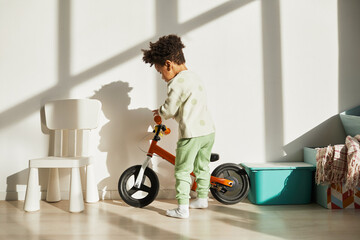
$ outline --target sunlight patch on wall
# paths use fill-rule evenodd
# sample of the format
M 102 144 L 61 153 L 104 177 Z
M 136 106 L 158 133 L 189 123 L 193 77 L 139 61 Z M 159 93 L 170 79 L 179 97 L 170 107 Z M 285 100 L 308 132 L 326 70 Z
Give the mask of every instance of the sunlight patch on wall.
M 284 136 L 285 144 L 290 142 L 338 113 L 338 46 L 337 15 L 337 0 L 327 0 L 315 1 L 307 0 L 305 1 L 281 1 L 282 52 L 284 119 Z
M 1 113 L 54 86 L 57 84 L 56 65 L 57 52 L 56 41 L 57 34 L 56 21 L 56 2 L 50 1 L 35 1 L 31 2 L 25 1 L 8 1 L 0 5 L 0 43 L 1 54 L 0 57 L 0 88 L 4 94 L 0 94 L 0 113 Z
M 72 57 L 71 74 L 75 75 L 118 55 L 142 43 L 153 36 L 155 32 L 154 16 L 155 10 L 154 11 L 155 2 L 150 0 L 132 1 L 106 1 L 106 5 L 103 1 L 91 1 L 81 0 L 79 1 L 73 1 L 71 19 L 72 23 L 71 28 L 71 49 Z M 125 61 L 129 60 L 129 54 L 127 54 L 119 61 Z M 130 52 L 130 58 L 135 56 Z M 138 46 L 139 49 L 144 46 Z

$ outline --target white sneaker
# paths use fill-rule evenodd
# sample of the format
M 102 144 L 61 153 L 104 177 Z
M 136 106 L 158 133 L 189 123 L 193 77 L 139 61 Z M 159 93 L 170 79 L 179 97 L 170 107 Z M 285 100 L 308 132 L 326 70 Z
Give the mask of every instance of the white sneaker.
M 204 208 L 207 208 L 208 206 L 208 199 L 206 198 L 198 198 L 190 202 L 190 208 L 200 209 Z

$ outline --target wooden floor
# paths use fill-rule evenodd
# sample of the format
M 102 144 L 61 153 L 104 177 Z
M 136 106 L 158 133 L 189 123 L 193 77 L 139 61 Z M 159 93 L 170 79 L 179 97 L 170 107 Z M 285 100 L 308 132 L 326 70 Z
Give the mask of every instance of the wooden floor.
M 315 204 L 303 205 L 271 206 L 259 206 L 246 202 L 227 206 L 212 200 L 208 209 L 198 209 L 190 210 L 190 219 L 173 219 L 164 215 L 166 209 L 177 207 L 174 200 L 157 200 L 147 207 L 140 209 L 128 206 L 121 201 L 114 200 L 112 201 L 103 201 L 93 204 L 86 204 L 84 213 L 67 213 L 69 201 L 64 201 L 51 204 L 41 201 L 41 211 L 30 213 L 23 212 L 23 201 L 0 201 L 0 240 L 55 239 L 67 240 L 74 239 L 96 239 L 101 240 L 112 239 L 177 239 L 181 240 L 192 239 L 215 239 L 219 240 L 226 239 L 320 239 L 360 239 L 360 210 L 327 210 Z

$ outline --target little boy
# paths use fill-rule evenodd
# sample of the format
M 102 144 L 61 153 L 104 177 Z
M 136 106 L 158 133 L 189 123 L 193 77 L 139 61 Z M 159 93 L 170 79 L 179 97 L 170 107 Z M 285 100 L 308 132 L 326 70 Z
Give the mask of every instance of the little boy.
M 189 199 L 191 180 L 190 172 L 194 172 L 196 177 L 197 189 L 197 199 L 190 203 L 190 208 L 207 208 L 208 204 L 208 193 L 210 185 L 210 171 L 209 166 L 211 150 L 214 143 L 215 129 L 211 117 L 207 108 L 205 89 L 202 82 L 196 74 L 188 70 L 185 64 L 185 59 L 182 50 L 185 47 L 180 38 L 175 35 L 162 36 L 156 43 L 150 43 L 150 50 L 142 50 L 144 54 L 143 61 L 150 64 L 150 66 L 155 65 L 155 69 L 162 75 L 162 79 L 167 83 L 167 98 L 164 104 L 154 111 L 154 115 L 159 115 L 165 119 L 173 118 L 179 123 L 179 139 L 177 143 L 175 166 L 176 190 L 176 198 L 179 206 L 175 209 L 167 210 L 166 215 L 171 217 L 184 218 L 189 218 Z

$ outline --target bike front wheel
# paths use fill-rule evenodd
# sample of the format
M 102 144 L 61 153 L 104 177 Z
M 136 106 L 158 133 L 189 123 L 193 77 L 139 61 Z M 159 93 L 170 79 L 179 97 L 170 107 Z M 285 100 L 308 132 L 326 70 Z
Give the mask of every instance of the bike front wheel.
M 137 165 L 131 167 L 124 171 L 119 180 L 118 185 L 118 190 L 121 197 L 127 204 L 132 206 L 141 208 L 146 206 L 150 204 L 156 197 L 158 193 L 159 189 L 159 181 L 157 176 L 155 172 L 150 168 L 146 168 L 144 172 L 144 176 L 140 186 L 140 188 L 135 187 L 135 182 L 140 170 L 141 165 Z
M 217 183 L 210 188 L 211 193 L 215 199 L 224 204 L 235 204 L 239 202 L 247 196 L 249 191 L 250 186 L 250 182 L 247 174 L 245 170 L 238 165 L 233 163 L 227 163 L 218 166 L 212 173 L 212 176 L 223 178 L 233 181 L 233 185 L 230 187 L 221 185 Z

